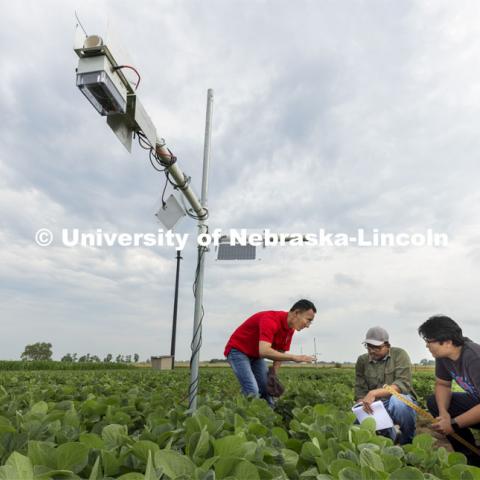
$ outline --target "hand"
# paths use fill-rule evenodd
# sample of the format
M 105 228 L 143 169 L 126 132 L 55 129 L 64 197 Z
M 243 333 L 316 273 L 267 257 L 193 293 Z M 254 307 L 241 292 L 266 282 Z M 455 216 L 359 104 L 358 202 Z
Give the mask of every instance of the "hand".
M 446 413 L 441 414 L 443 415 L 438 416 L 435 420 L 436 422 L 432 424 L 432 428 L 436 431 L 444 435 L 449 435 L 454 432 L 453 426 L 451 424 L 451 418 L 450 414 Z
M 375 394 L 371 391 L 367 393 L 367 394 L 363 399 L 362 401 L 363 405 L 363 409 L 366 413 L 371 414 L 373 414 L 373 409 L 372 411 L 371 405 L 376 399 Z
M 305 362 L 307 363 L 311 363 L 315 361 L 315 357 L 314 356 L 306 355 L 296 355 L 293 357 L 293 361 L 297 363 Z

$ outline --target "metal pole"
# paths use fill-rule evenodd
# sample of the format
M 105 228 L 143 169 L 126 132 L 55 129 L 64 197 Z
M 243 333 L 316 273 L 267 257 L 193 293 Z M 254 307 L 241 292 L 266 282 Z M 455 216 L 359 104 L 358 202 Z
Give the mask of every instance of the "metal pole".
M 174 302 L 173 317 L 172 330 L 171 347 L 172 365 L 172 369 L 174 369 L 175 356 L 176 338 L 177 315 L 178 299 L 179 282 L 180 264 L 180 260 L 182 259 L 180 251 L 178 249 L 176 258 L 177 262 L 176 267 L 176 278 L 175 285 Z
M 202 331 L 203 309 L 204 258 L 205 254 L 208 250 L 207 247 L 198 246 L 198 252 L 197 269 L 195 275 L 195 300 L 194 323 L 192 345 L 191 370 L 191 374 L 189 390 L 189 409 L 195 411 L 197 407 L 197 397 L 199 381 L 199 363 Z M 211 123 L 213 99 L 213 90 L 209 89 L 207 93 L 207 99 L 206 120 L 204 146 L 202 186 L 201 200 L 202 208 L 205 209 L 208 202 L 207 198 L 208 182 L 208 172 L 210 156 L 211 130 Z M 198 234 L 206 233 L 208 230 L 206 219 L 201 219 L 198 224 Z

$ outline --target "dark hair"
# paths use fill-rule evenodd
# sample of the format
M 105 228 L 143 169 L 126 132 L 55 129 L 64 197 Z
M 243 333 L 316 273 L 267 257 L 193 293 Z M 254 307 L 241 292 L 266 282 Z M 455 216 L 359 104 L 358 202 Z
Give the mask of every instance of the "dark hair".
M 436 315 L 431 317 L 418 328 L 419 335 L 426 340 L 432 340 L 440 342 L 451 340 L 453 345 L 458 346 L 463 346 L 465 342 L 461 328 L 454 320 L 447 316 L 440 315 Z
M 304 311 L 313 310 L 315 314 L 317 311 L 315 306 L 311 301 L 304 299 L 302 299 L 298 301 L 291 307 L 290 311 L 294 311 L 297 310 L 302 312 Z

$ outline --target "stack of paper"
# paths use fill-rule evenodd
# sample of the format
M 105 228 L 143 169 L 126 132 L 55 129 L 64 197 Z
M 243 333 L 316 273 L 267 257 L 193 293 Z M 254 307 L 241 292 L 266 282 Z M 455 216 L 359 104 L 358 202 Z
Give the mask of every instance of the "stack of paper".
M 393 422 L 391 418 L 386 410 L 384 405 L 382 401 L 379 400 L 372 403 L 371 407 L 373 411 L 373 414 L 366 413 L 363 409 L 363 405 L 360 403 L 353 406 L 352 410 L 355 414 L 359 423 L 361 423 L 367 418 L 374 418 L 376 422 L 376 430 L 382 430 L 388 428 L 393 427 Z

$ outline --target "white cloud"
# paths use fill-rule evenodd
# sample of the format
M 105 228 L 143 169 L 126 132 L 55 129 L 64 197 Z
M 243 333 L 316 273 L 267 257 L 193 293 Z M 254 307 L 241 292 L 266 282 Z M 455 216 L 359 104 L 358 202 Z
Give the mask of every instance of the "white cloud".
M 450 234 L 450 245 L 444 249 L 339 249 L 274 248 L 261 251 L 262 260 L 246 265 L 223 265 L 209 257 L 206 270 L 203 358 L 220 357 L 228 335 L 244 318 L 261 309 L 286 309 L 300 296 L 310 297 L 319 307 L 318 320 L 294 341 L 294 348 L 312 349 L 314 336 L 325 360 L 348 360 L 360 353 L 364 331 L 373 324 L 384 324 L 397 344 L 409 347 L 415 360 L 426 356 L 415 329 L 428 315 L 443 312 L 458 320 L 472 339 L 480 340 L 476 319 L 478 309 L 476 272 L 480 258 L 478 208 L 480 89 L 478 82 L 478 5 L 471 2 L 387 2 L 372 9 L 365 2 L 335 3 L 302 1 L 293 8 L 288 1 L 255 1 L 163 2 L 160 10 L 156 2 L 50 2 L 4 4 L 1 40 L 10 47 L 2 53 L 0 160 L 1 187 L 0 315 L 10 321 L 2 334 L 7 358 L 18 356 L 26 344 L 38 340 L 52 341 L 57 356 L 68 351 L 97 354 L 139 352 L 141 357 L 168 352 L 172 309 L 175 252 L 168 249 L 66 249 L 57 244 L 43 250 L 32 243 L 37 228 L 123 231 L 154 232 L 153 210 L 163 187 L 163 177 L 152 170 L 144 153 L 137 148 L 129 156 L 73 84 L 76 56 L 72 49 L 75 7 L 89 33 L 102 34 L 108 17 L 143 76 L 138 96 L 199 192 L 207 87 L 215 90 L 213 147 L 210 180 L 211 227 L 246 227 L 291 232 L 316 232 L 319 228 L 348 233 L 360 227 L 411 233 L 429 228 Z M 195 247 L 190 243 L 182 261 L 178 341 L 178 358 L 187 358 L 192 330 Z M 178 231 L 194 234 L 194 223 L 185 220 Z

